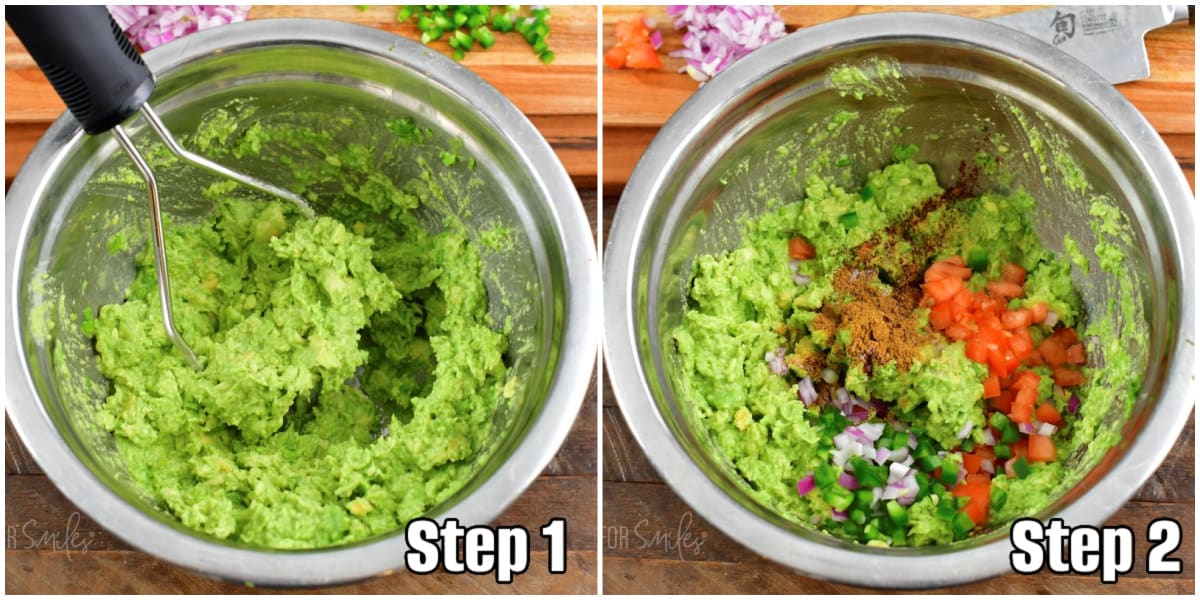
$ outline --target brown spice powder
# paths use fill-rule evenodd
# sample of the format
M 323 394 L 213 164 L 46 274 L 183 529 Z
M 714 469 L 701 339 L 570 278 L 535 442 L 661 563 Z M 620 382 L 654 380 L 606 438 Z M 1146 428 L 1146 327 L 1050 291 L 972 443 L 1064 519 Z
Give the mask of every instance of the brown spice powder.
M 895 361 L 898 369 L 905 371 L 910 367 L 925 336 L 918 330 L 917 321 L 913 314 L 920 296 L 913 288 L 896 288 L 890 295 L 874 287 L 878 280 L 876 272 L 843 267 L 833 275 L 834 289 L 848 295 L 851 299 L 839 308 L 838 328 L 849 329 L 851 340 L 846 350 L 850 359 L 861 363 L 865 372 L 871 374 L 875 365 L 881 365 Z

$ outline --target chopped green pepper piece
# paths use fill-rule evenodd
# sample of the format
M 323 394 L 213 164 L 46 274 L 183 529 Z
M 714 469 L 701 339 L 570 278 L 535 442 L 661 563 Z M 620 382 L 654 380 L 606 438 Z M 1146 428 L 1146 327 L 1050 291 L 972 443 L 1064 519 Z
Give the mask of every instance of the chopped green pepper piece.
M 956 485 L 958 480 L 958 473 L 957 468 L 952 469 L 947 467 L 955 466 L 952 463 L 947 462 L 943 463 L 943 467 L 940 479 L 941 482 L 948 487 L 952 487 Z
M 989 260 L 986 249 L 979 247 L 975 247 L 968 252 L 967 261 L 967 266 L 971 268 L 973 272 L 977 273 L 986 271 L 989 264 Z
M 1001 443 L 1009 444 L 1013 444 L 1021 439 L 1021 434 L 1015 425 L 1010 422 L 1001 432 L 1001 437 L 1000 439 Z
M 942 464 L 941 459 L 935 455 L 926 455 L 917 459 L 916 462 L 922 471 L 931 472 L 939 468 Z
M 895 500 L 889 500 L 885 506 L 888 515 L 895 524 L 902 528 L 906 526 L 908 521 L 908 509 L 901 505 Z
M 1023 479 L 1029 475 L 1031 468 L 1025 456 L 1020 456 L 1013 464 L 1013 470 L 1019 479 Z
M 859 193 L 861 198 L 865 200 L 869 200 L 875 196 L 875 191 L 872 186 L 868 185 L 863 186 Z
M 860 221 L 856 212 L 849 212 L 842 215 L 839 219 L 842 225 L 847 229 L 851 229 L 857 226 Z
M 997 486 L 992 486 L 990 497 L 990 505 L 993 510 L 1000 510 L 1005 504 L 1007 502 L 1008 496 L 1006 491 Z
M 970 517 L 965 513 L 958 513 L 951 523 L 951 528 L 954 533 L 957 540 L 965 539 L 969 533 L 976 525 Z
M 1006 444 L 999 444 L 994 447 L 994 453 L 998 459 L 1006 459 L 1011 458 L 1012 455 L 1010 446 Z
M 989 424 L 998 431 L 1002 431 L 1010 422 L 1007 416 L 1000 412 L 993 412 L 989 419 Z

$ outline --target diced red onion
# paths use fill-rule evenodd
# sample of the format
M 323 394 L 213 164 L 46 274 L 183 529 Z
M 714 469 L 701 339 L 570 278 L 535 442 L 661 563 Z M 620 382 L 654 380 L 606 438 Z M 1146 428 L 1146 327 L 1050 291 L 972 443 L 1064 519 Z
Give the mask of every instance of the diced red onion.
M 831 509 L 832 520 L 839 522 L 845 522 L 848 518 L 848 513 L 845 511 L 840 511 L 835 509 Z
M 877 448 L 875 454 L 875 459 L 876 464 L 881 465 L 885 462 L 891 457 L 892 453 L 888 448 Z
M 1045 326 L 1053 328 L 1057 324 L 1059 317 L 1055 311 L 1049 310 L 1047 313 L 1043 323 Z
M 1079 396 L 1073 393 L 1068 400 L 1066 408 L 1068 413 L 1073 414 L 1077 413 L 1081 403 Z
M 144 51 L 160 46 L 175 39 L 194 32 L 245 20 L 251 7 L 244 5 L 108 5 L 108 10 L 118 24 L 131 40 Z
M 980 469 L 984 472 L 990 474 L 995 474 L 995 467 L 992 459 L 985 458 L 981 460 L 981 465 Z
M 794 274 L 797 272 L 801 261 L 797 259 L 793 259 L 788 262 L 789 270 Z
M 905 447 L 902 447 L 898 449 L 894 449 L 890 451 L 890 460 L 897 462 L 902 462 L 909 457 L 909 448 Z
M 885 426 L 883 423 L 864 423 L 857 426 L 857 428 L 867 440 L 874 442 L 880 439 L 883 433 Z
M 839 475 L 838 482 L 841 486 L 849 490 L 853 491 L 858 489 L 858 483 L 855 477 L 848 473 L 843 472 Z
M 971 432 L 974 426 L 973 422 L 968 419 L 961 429 L 957 432 L 956 437 L 961 440 L 966 438 Z
M 1025 434 L 1033 434 L 1036 430 L 1033 423 L 1027 422 L 1018 424 L 1018 432 Z
M 1039 426 L 1037 431 L 1038 435 L 1046 436 L 1048 437 L 1053 435 L 1057 430 L 1057 426 L 1050 423 L 1043 423 Z
M 1010 478 L 1016 478 L 1015 470 L 1013 465 L 1015 461 L 1011 460 L 1006 460 L 1004 463 L 1004 470 L 1006 475 Z
M 889 413 L 888 407 L 882 400 L 874 399 L 870 401 L 870 405 L 875 411 L 876 416 L 880 418 L 886 418 Z
M 649 29 L 654 29 L 653 33 L 649 36 L 649 40 L 653 48 L 656 50 L 660 49 L 662 45 L 662 37 L 661 32 L 655 29 L 656 23 L 654 20 L 647 17 L 644 21 Z M 655 23 L 655 25 L 650 25 L 650 23 Z
M 909 437 L 908 445 L 911 449 L 915 449 L 917 446 L 917 440 L 916 435 L 910 432 Z
M 756 49 L 786 34 L 784 23 L 772 7 L 761 5 L 726 6 L 720 5 L 672 5 L 667 7 L 667 14 L 676 18 L 675 29 L 687 28 L 682 37 L 684 48 L 670 54 L 688 59 L 687 67 L 681 71 L 702 82 L 714 76 L 732 63 Z
M 813 474 L 810 474 L 800 479 L 797 483 L 797 490 L 800 496 L 803 497 L 815 489 L 815 480 Z
M 812 380 L 808 377 L 805 377 L 798 383 L 797 390 L 798 395 L 802 402 L 807 406 L 811 406 L 817 399 L 818 395 Z
M 793 273 L 793 279 L 794 283 L 799 286 L 804 286 L 808 285 L 811 281 L 811 277 L 805 274 L 797 273 Z
M 880 498 L 882 500 L 894 500 L 899 498 L 904 490 L 903 484 L 897 483 L 895 484 L 890 484 L 881 491 Z
M 786 375 L 788 371 L 788 367 L 785 360 L 786 350 L 783 346 L 777 348 L 772 352 L 768 352 L 764 355 L 764 359 L 772 372 L 777 375 Z
M 957 474 L 956 485 L 964 481 L 968 474 L 965 468 L 960 464 Z
M 889 484 L 895 483 L 902 480 L 911 472 L 911 468 L 901 463 L 893 462 L 889 466 L 889 475 L 888 480 Z
M 989 427 L 984 428 L 982 436 L 983 438 L 983 443 L 988 446 L 995 446 L 997 441 L 994 431 Z
M 831 385 L 836 384 L 838 380 L 838 376 L 837 372 L 829 368 L 825 368 L 822 373 L 822 380 L 826 383 Z

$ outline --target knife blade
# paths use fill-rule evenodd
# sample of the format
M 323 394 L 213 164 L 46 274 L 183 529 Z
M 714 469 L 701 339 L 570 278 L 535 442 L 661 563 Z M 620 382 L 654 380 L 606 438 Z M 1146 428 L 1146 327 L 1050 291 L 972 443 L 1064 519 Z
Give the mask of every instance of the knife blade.
M 1027 33 L 1079 59 L 1113 84 L 1149 78 L 1150 68 L 1143 37 L 1149 31 L 1189 17 L 1189 7 L 1185 5 L 1153 5 L 1127 6 L 1062 6 L 995 17 L 990 21 Z

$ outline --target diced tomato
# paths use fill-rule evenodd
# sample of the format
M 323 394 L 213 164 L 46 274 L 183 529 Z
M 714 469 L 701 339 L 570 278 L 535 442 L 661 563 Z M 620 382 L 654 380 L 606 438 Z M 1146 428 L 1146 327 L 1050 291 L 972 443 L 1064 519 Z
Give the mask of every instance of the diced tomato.
M 1012 332 L 1013 336 L 1009 341 L 1010 347 L 1017 356 L 1023 360 L 1026 357 L 1033 351 L 1033 342 L 1030 334 L 1028 328 L 1022 327 Z
M 968 477 L 979 472 L 982 465 L 982 458 L 970 453 L 962 453 L 962 461 L 963 467 L 968 474 Z
M 966 326 L 956 323 L 946 328 L 945 334 L 952 339 L 957 340 L 965 340 L 972 334 Z
M 1001 270 L 1001 281 L 1007 282 L 1021 286 L 1025 283 L 1026 277 L 1026 270 L 1018 264 L 1012 263 L 1007 263 L 1002 265 Z
M 979 331 L 972 337 L 990 351 L 998 351 L 1008 346 L 1008 339 L 1002 330 L 997 328 L 987 328 L 981 326 Z
M 1046 318 L 1048 311 L 1048 307 L 1045 302 L 1038 302 L 1029 307 L 1031 311 L 1032 321 L 1035 323 L 1042 323 Z
M 1038 348 L 1046 364 L 1054 368 L 1063 365 L 1067 360 L 1066 350 L 1061 341 L 1057 338 L 1052 336 L 1045 339 Z
M 977 526 L 983 524 L 987 521 L 990 504 L 991 484 L 990 479 L 984 481 L 978 479 L 965 482 L 954 487 L 951 492 L 954 497 L 965 497 L 970 498 L 962 511 L 968 515 Z
M 999 377 L 992 373 L 983 383 L 983 397 L 988 399 L 999 397 L 1001 392 Z
M 1047 401 L 1036 408 L 1035 414 L 1038 420 L 1043 422 L 1050 423 L 1054 425 L 1061 425 L 1062 421 L 1062 417 L 1051 402 Z
M 661 58 L 650 43 L 635 44 L 629 48 L 626 62 L 626 66 L 636 69 L 661 69 L 663 65 Z
M 1044 365 L 1044 361 L 1039 351 L 1035 349 L 1030 352 L 1030 353 L 1024 360 L 1024 365 L 1031 367 L 1041 366 Z
M 1006 347 L 995 350 L 988 350 L 988 364 L 991 370 L 999 376 L 1006 376 L 1010 374 L 1019 366 L 1020 362 L 1012 351 Z
M 1081 365 L 1086 363 L 1086 352 L 1084 346 L 1080 343 L 1076 343 L 1067 348 L 1066 353 L 1066 363 L 1074 365 Z
M 624 46 L 619 45 L 611 47 L 604 55 L 605 65 L 613 69 L 621 69 L 625 65 L 627 53 L 627 50 Z
M 954 322 L 951 312 L 951 304 L 946 302 L 936 304 L 930 309 L 929 318 L 930 325 L 935 330 L 940 331 L 945 329 Z
M 1001 322 L 1005 330 L 1012 330 L 1027 327 L 1032 323 L 1031 312 L 1027 309 L 1017 309 L 1005 312 L 1001 316 Z
M 981 445 L 977 445 L 974 454 L 982 460 L 995 460 L 995 454 L 992 446 Z
M 1041 376 L 1032 371 L 1022 371 L 1014 380 L 1011 387 L 1015 389 L 1032 388 L 1035 392 L 1041 381 Z
M 640 14 L 630 19 L 616 22 L 614 31 L 617 43 L 605 53 L 604 61 L 607 66 L 614 69 L 619 69 L 625 67 L 643 69 L 661 69 L 663 65 L 661 59 L 650 40 L 651 31 L 645 20 Z
M 993 409 L 1007 414 L 1011 411 L 1013 399 L 1015 395 L 1015 391 L 1008 389 L 1002 391 L 999 397 L 989 400 L 989 406 Z
M 1012 453 L 1014 459 L 1022 457 L 1026 457 L 1028 460 L 1028 440 L 1024 438 L 1010 446 Z
M 962 280 L 955 278 L 945 278 L 927 282 L 922 286 L 926 295 L 938 302 L 942 302 L 949 299 L 965 287 Z
M 983 345 L 983 343 L 973 339 L 967 341 L 965 352 L 966 356 L 972 361 L 983 364 L 987 362 L 987 347 Z
M 972 295 L 969 290 L 964 286 L 951 298 L 950 302 L 955 320 L 957 320 L 964 316 L 971 308 L 973 301 Z
M 990 484 L 991 479 L 991 475 L 984 473 L 977 473 L 975 474 L 970 474 L 964 478 L 964 483 L 986 483 Z
M 789 252 L 789 257 L 796 260 L 807 260 L 816 256 L 815 248 L 807 240 L 802 237 L 797 236 L 790 239 L 788 248 Z
M 955 255 L 939 261 L 955 266 L 962 267 L 966 267 L 966 261 L 961 256 Z
M 1081 372 L 1077 370 L 1065 367 L 1056 367 L 1052 372 L 1055 383 L 1061 387 L 1068 387 L 1077 386 L 1085 383 L 1086 379 L 1085 375 Z
M 1022 286 L 1010 282 L 998 281 L 994 281 L 986 284 L 985 289 L 990 293 L 1001 298 L 1014 298 L 1021 297 L 1024 293 Z
M 1078 337 L 1074 328 L 1064 327 L 1056 330 L 1053 335 L 1061 341 L 1064 347 L 1068 347 L 1078 342 Z
M 1034 404 L 1036 402 L 1037 394 L 1036 388 L 1024 387 L 1018 390 L 1014 399 L 1012 405 L 1009 415 L 1012 421 L 1018 423 L 1029 423 L 1032 419 Z
M 958 266 L 945 262 L 937 262 L 930 266 L 926 271 L 924 275 L 925 282 L 948 278 L 956 278 L 962 280 L 966 280 L 970 278 L 972 274 L 972 270 L 968 267 Z
M 1036 434 L 1031 434 L 1028 439 L 1028 455 L 1027 459 L 1030 463 L 1043 462 L 1051 462 L 1055 460 L 1056 456 L 1055 446 L 1053 440 L 1049 437 Z

